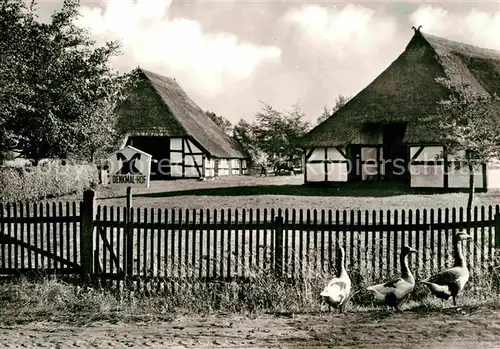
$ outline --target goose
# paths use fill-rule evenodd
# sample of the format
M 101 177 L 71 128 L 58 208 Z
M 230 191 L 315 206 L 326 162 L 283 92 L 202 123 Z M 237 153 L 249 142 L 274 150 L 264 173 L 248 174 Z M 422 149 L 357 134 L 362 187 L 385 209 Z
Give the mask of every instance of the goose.
M 456 298 L 462 291 L 469 278 L 469 272 L 466 261 L 463 254 L 463 248 L 462 241 L 473 239 L 471 236 L 463 232 L 459 232 L 455 237 L 453 242 L 455 262 L 454 266 L 438 273 L 422 281 L 421 282 L 427 286 L 432 294 L 443 300 L 443 309 L 444 307 L 444 302 L 451 297 L 453 300 L 454 307 L 456 307 Z
M 338 252 L 336 264 L 337 276 L 330 280 L 323 290 L 320 295 L 324 302 L 328 304 L 329 308 L 334 307 L 339 307 L 339 311 L 343 313 L 346 301 L 348 298 L 351 291 L 351 281 L 349 276 L 345 267 L 345 252 L 342 246 L 338 244 Z
M 404 299 L 413 291 L 415 284 L 415 280 L 413 275 L 408 267 L 408 256 L 412 253 L 418 253 L 418 251 L 408 246 L 404 246 L 401 251 L 400 255 L 401 273 L 401 277 L 387 282 L 370 286 L 366 289 L 371 292 L 376 300 L 380 302 L 385 302 L 385 304 L 397 310 L 400 302 Z

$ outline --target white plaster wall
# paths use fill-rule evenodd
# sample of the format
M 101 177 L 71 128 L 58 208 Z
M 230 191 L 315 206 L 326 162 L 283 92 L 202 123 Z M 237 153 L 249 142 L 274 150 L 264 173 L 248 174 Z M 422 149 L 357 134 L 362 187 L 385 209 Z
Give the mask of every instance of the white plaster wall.
M 457 170 L 454 165 L 450 165 L 448 171 L 448 184 L 450 188 L 469 188 L 469 170 L 464 167 Z M 483 176 L 482 165 L 479 169 L 474 172 L 474 188 L 483 188 Z
M 324 160 L 325 158 L 325 148 L 315 148 L 313 151 L 313 152 L 309 158 L 308 157 L 308 161 L 317 160 Z
M 200 176 L 196 168 L 194 167 L 185 167 L 185 178 L 196 178 L 200 177 Z M 200 170 L 201 172 L 201 169 Z
M 347 165 L 348 164 L 342 163 L 329 163 L 331 164 L 327 164 L 328 183 L 329 182 L 345 182 L 348 180 Z
M 443 150 L 443 146 L 426 146 L 422 152 L 420 154 L 415 160 L 416 161 L 435 161 L 441 159 L 442 159 L 441 154 Z M 410 147 L 410 159 L 412 159 L 415 154 L 420 148 L 421 147 Z
M 202 155 L 186 155 L 185 158 L 185 165 L 191 166 L 192 165 L 196 165 L 201 167 L 202 165 L 203 158 Z
M 229 164 L 227 159 L 219 159 L 219 170 L 222 169 L 229 169 Z
M 190 147 L 192 152 L 195 153 L 201 153 L 202 151 L 197 147 L 188 139 L 186 139 L 185 142 L 186 142 L 185 151 L 188 152 L 189 152 L 189 150 L 188 143 Z
M 369 163 L 363 164 L 361 168 L 362 180 L 366 179 L 370 176 L 374 176 L 378 174 L 378 170 L 377 157 L 377 148 L 369 147 L 362 147 L 361 150 L 361 161 L 369 161 Z
M 345 157 L 335 148 L 327 148 L 327 159 L 330 160 L 345 160 Z M 340 148 L 345 154 L 345 148 Z M 324 159 L 324 154 L 323 157 Z
M 173 150 L 182 150 L 182 138 L 170 138 L 170 149 Z
M 180 165 L 171 165 L 170 168 L 170 172 L 172 177 L 182 177 L 182 166 Z
M 305 170 L 307 174 L 307 181 L 315 182 L 318 181 L 325 181 L 324 164 L 322 163 L 316 163 L 314 164 L 306 164 L 306 166 Z
M 215 165 L 214 159 L 206 159 L 205 161 L 205 165 L 206 169 L 212 169 L 216 166 Z
M 215 175 L 214 165 L 214 161 L 215 160 L 206 158 L 204 159 L 205 163 L 205 176 L 208 177 L 214 177 Z
M 183 154 L 179 152 L 170 152 L 170 162 L 174 164 L 177 163 L 182 163 L 183 159 Z
M 238 159 L 231 159 L 231 161 L 230 162 L 232 175 L 239 175 L 240 173 L 240 160 Z
M 411 177 L 410 186 L 413 187 L 433 187 L 440 188 L 444 187 L 444 165 L 435 166 L 437 165 L 411 165 L 410 168 L 410 173 Z

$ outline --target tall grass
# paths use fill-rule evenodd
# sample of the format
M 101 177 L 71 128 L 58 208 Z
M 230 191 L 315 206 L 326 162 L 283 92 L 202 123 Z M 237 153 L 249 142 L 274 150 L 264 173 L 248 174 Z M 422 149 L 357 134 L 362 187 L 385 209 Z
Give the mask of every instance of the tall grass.
M 45 277 L 33 282 L 25 278 L 0 284 L 0 317 L 4 321 L 28 321 L 32 319 L 47 319 L 92 321 L 93 319 L 114 318 L 126 319 L 135 316 L 158 318 L 181 313 L 188 314 L 204 314 L 216 312 L 225 312 L 242 314 L 277 313 L 314 313 L 327 309 L 320 303 L 319 294 L 331 275 L 319 273 L 311 269 L 302 279 L 291 281 L 276 277 L 271 270 L 254 270 L 248 270 L 249 278 L 244 282 L 207 282 L 196 277 L 167 280 L 158 279 L 138 284 L 120 285 L 96 285 L 92 287 L 83 287 L 65 282 L 52 277 Z M 462 295 L 458 298 L 459 306 L 471 306 L 500 304 L 500 298 L 498 290 L 499 273 L 495 271 L 487 275 L 480 275 L 471 270 L 471 277 Z M 377 306 L 365 288 L 370 284 L 385 280 L 372 280 L 366 269 L 353 267 L 349 272 L 353 283 L 352 296 L 347 306 L 347 311 L 354 312 L 373 310 Z M 402 305 L 402 309 L 433 310 L 441 309 L 441 301 L 430 294 L 426 287 L 417 282 L 417 286 L 406 302 Z
M 75 193 L 80 193 L 98 183 L 98 171 L 95 165 L 86 163 L 61 165 L 59 161 L 54 161 L 43 162 L 37 166 L 15 167 L 0 167 L 0 202 L 16 202 L 37 201 L 42 199 L 62 196 Z

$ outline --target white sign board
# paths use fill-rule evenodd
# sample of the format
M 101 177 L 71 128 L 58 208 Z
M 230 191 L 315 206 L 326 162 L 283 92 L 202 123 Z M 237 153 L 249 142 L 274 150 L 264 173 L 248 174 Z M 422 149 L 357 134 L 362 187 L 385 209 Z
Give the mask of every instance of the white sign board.
M 109 155 L 107 159 L 109 178 L 109 184 L 113 186 L 117 186 L 143 188 L 149 188 L 150 179 L 151 163 L 152 156 L 138 149 L 131 146 L 127 146 Z

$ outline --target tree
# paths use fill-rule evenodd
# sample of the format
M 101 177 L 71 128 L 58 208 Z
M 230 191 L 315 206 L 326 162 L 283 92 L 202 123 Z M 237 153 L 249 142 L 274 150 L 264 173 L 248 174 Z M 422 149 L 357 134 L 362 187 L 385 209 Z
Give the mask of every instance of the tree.
M 351 98 L 351 96 L 346 96 L 339 94 L 336 98 L 334 105 L 331 110 L 325 104 L 324 109 L 322 115 L 317 119 L 316 123 L 317 125 L 321 123 L 327 119 L 347 103 Z
M 228 120 L 225 117 L 216 115 L 214 112 L 206 111 L 206 115 L 210 117 L 227 135 L 231 136 L 233 127 L 232 123 Z
M 0 99 L 0 132 L 6 135 L 7 142 L 2 142 L 3 150 L 14 150 L 32 161 L 36 165 L 40 159 L 47 157 L 65 157 L 90 149 L 91 157 L 96 148 L 103 144 L 101 136 L 109 131 L 111 124 L 107 113 L 113 109 L 119 99 L 125 78 L 114 72 L 110 65 L 110 58 L 119 54 L 119 43 L 110 41 L 101 47 L 96 47 L 87 30 L 79 27 L 75 24 L 78 17 L 79 0 L 64 0 L 61 10 L 54 12 L 49 23 L 39 22 L 35 9 L 36 0 L 28 7 L 21 1 L 0 0 L 0 67 L 0 79 L 7 84 L 5 89 L 9 97 Z
M 490 160 L 500 158 L 500 125 L 498 121 L 499 99 L 497 95 L 492 96 L 486 93 L 479 93 L 473 90 L 469 84 L 465 83 L 463 77 L 452 79 L 437 78 L 437 80 L 450 91 L 449 97 L 441 101 L 438 106 L 438 112 L 435 118 L 431 117 L 432 125 L 439 128 L 434 131 L 442 136 L 446 154 L 453 154 L 458 162 L 457 168 L 467 168 L 469 176 L 469 192 L 467 206 L 468 216 L 471 212 L 475 193 L 474 172 Z
M 253 164 L 259 156 L 259 150 L 254 130 L 255 130 L 255 126 L 251 124 L 243 119 L 240 119 L 238 123 L 234 127 L 232 136 L 238 145 L 239 150 L 246 156 L 250 158 Z
M 269 105 L 264 103 L 262 110 L 256 116 L 256 123 L 254 131 L 255 137 L 259 148 L 268 155 L 269 158 L 276 159 L 288 158 L 290 160 L 302 153 L 296 146 L 298 139 L 306 133 L 309 128 L 309 123 L 304 121 L 304 114 L 299 104 L 293 105 L 290 111 L 279 112 Z
M 23 107 L 23 99 L 18 97 L 24 94 L 29 95 L 26 79 L 19 75 L 23 70 L 22 68 L 26 65 L 22 42 L 25 38 L 25 23 L 29 23 L 33 20 L 31 13 L 25 13 L 26 6 L 22 1 L 13 2 L 5 0 L 0 0 L 0 80 L 2 83 L 0 85 L 0 152 L 6 152 L 15 142 L 12 132 L 13 127 L 12 124 L 15 119 L 14 109 Z

